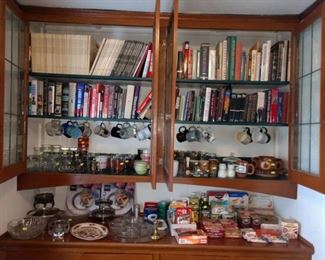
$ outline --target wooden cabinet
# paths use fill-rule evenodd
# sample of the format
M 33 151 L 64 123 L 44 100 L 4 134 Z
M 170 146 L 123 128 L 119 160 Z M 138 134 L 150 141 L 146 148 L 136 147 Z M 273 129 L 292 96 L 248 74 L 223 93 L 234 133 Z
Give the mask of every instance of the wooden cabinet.
M 1 43 L 0 48 L 0 97 L 0 101 L 1 105 L 0 110 L 0 124 L 1 128 L 0 135 L 0 183 L 25 171 L 26 165 L 26 158 L 25 154 L 26 142 L 26 125 L 25 102 L 26 94 L 24 86 L 26 84 L 27 68 L 26 58 L 27 56 L 27 43 L 26 45 L 27 29 L 26 24 L 22 17 L 22 13 L 18 6 L 12 1 L 1 1 L 0 8 L 0 17 L 2 26 L 0 32 Z
M 325 75 L 324 77 L 325 63 L 325 4 L 322 2 L 318 7 L 306 14 L 300 22 L 297 28 L 297 37 L 296 41 L 297 47 L 297 58 L 298 62 L 294 65 L 293 92 L 292 113 L 290 133 L 290 155 L 291 179 L 295 182 L 316 190 L 323 193 L 325 192 L 325 175 L 323 153 L 324 155 L 324 125 L 325 115 L 323 106 L 325 99 Z
M 27 260 L 32 259 L 36 260 L 45 259 L 60 259 L 64 260 L 91 259 L 97 260 L 106 259 L 115 259 L 119 260 L 130 259 L 135 260 L 139 259 L 152 260 L 196 259 L 201 260 L 231 260 L 266 259 L 296 260 L 311 259 L 313 252 L 313 246 L 303 239 L 291 240 L 287 245 L 279 244 L 262 244 L 248 243 L 241 239 L 209 239 L 208 244 L 204 245 L 178 245 L 175 238 L 167 236 L 160 240 L 147 243 L 116 243 L 107 238 L 97 241 L 88 242 L 79 240 L 69 235 L 65 235 L 65 242 L 52 242 L 50 237 L 46 234 L 36 239 L 25 241 L 13 240 L 6 234 L 0 240 L 0 255 L 4 254 L 3 260 L 9 260 L 20 259 Z
M 5 46 L 1 46 L 1 81 L 6 82 L 5 86 L 11 86 L 10 91 L 11 98 L 16 97 L 19 107 L 10 106 L 10 110 L 6 110 L 9 103 L 3 102 L 0 124 L 3 128 L 2 135 L 2 172 L 6 172 L 0 180 L 22 173 L 18 179 L 18 189 L 24 189 L 75 184 L 129 181 L 140 182 L 150 182 L 154 189 L 157 182 L 166 182 L 170 191 L 174 183 L 213 186 L 242 189 L 249 191 L 261 192 L 293 198 L 296 197 L 297 183 L 322 191 L 324 181 L 321 158 L 323 138 L 322 121 L 324 116 L 319 104 L 323 102 L 324 66 L 324 51 L 318 47 L 318 55 L 302 52 L 304 41 L 309 41 L 310 24 L 318 38 L 312 38 L 319 43 L 314 46 L 325 46 L 321 42 L 324 38 L 324 3 L 317 4 L 302 20 L 300 16 L 258 16 L 191 14 L 180 14 L 178 10 L 179 1 L 175 0 L 171 14 L 160 14 L 160 0 L 156 1 L 155 9 L 150 13 L 104 11 L 72 9 L 67 10 L 67 14 L 62 16 L 61 10 L 54 8 L 28 7 L 19 7 L 9 0 L 1 2 L 1 18 L 9 27 L 12 21 L 19 24 L 22 37 L 20 42 L 24 43 L 28 37 L 23 22 L 18 20 L 22 18 L 29 22 L 44 23 L 60 23 L 67 28 L 71 25 L 81 25 L 90 30 L 95 29 L 88 24 L 95 24 L 103 26 L 124 26 L 129 29 L 144 27 L 151 30 L 151 38 L 154 43 L 154 77 L 151 82 L 153 94 L 151 129 L 152 137 L 150 142 L 151 152 L 151 176 L 113 176 L 65 173 L 58 175 L 50 173 L 29 174 L 25 172 L 28 149 L 26 142 L 27 136 L 26 99 L 27 44 L 23 49 L 25 59 L 23 63 L 15 64 L 16 56 L 8 50 L 13 28 L 1 31 L 1 38 L 6 39 Z M 282 158 L 288 162 L 289 178 L 281 179 L 229 179 L 173 177 L 174 151 L 178 149 L 192 150 L 193 146 L 181 146 L 175 142 L 175 136 L 179 126 L 203 123 L 199 122 L 175 121 L 175 110 L 176 85 L 183 89 L 199 89 L 201 85 L 216 87 L 226 85 L 248 92 L 272 87 L 272 82 L 245 82 L 233 80 L 180 80 L 176 78 L 177 64 L 177 51 L 184 40 L 193 41 L 195 45 L 213 39 L 213 43 L 231 34 L 242 38 L 246 48 L 250 48 L 256 40 L 264 41 L 270 38 L 273 42 L 283 39 L 290 40 L 291 50 L 290 69 L 291 73 L 289 89 L 291 103 L 289 124 L 241 124 L 217 123 L 203 125 L 218 130 L 217 139 L 223 139 L 223 144 L 211 145 L 207 149 L 226 157 L 232 149 L 238 151 L 238 155 L 250 157 L 261 155 L 272 155 Z M 243 126 L 248 126 L 255 129 L 261 126 L 268 126 L 272 132 L 272 145 L 253 146 L 248 153 L 241 144 L 234 143 L 232 134 Z M 316 96 L 320 93 L 318 101 L 313 103 L 313 110 L 320 110 L 319 119 L 308 121 L 309 134 L 305 135 L 307 126 L 296 116 L 306 109 L 299 105 L 302 98 Z M 301 65 L 296 60 L 311 54 L 317 61 L 318 67 L 311 67 L 313 74 L 304 79 L 299 72 Z M 309 78 L 320 88 L 307 93 L 301 91 Z M 313 137 L 308 144 L 310 148 L 307 159 L 303 148 L 309 137 Z M 308 161 L 308 165 L 318 168 L 318 172 L 304 166 L 304 160 Z M 3 98 L 9 95 L 8 88 L 2 87 Z M 10 158 L 15 158 L 8 164 L 5 150 L 10 152 Z M 206 150 L 206 145 L 194 147 L 194 150 Z M 286 82 L 274 82 L 275 87 L 282 87 Z M 24 85 L 23 92 L 15 91 Z M 30 119 L 27 125 L 31 125 L 34 119 Z M 318 151 L 313 152 L 314 147 L 319 147 Z M 10 74 L 10 81 L 5 76 Z M 10 148 L 17 147 L 17 151 Z M 87 80 L 100 80 L 91 78 Z M 116 28 L 115 33 L 120 31 Z

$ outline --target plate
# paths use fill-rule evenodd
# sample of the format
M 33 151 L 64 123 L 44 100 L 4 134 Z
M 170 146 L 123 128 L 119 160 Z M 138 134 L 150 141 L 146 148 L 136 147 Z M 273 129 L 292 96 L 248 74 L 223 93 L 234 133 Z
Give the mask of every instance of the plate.
M 71 228 L 70 233 L 75 237 L 82 240 L 92 241 L 101 239 L 107 236 L 108 234 L 108 228 L 102 225 L 95 223 L 81 223 L 76 225 L 75 225 Z

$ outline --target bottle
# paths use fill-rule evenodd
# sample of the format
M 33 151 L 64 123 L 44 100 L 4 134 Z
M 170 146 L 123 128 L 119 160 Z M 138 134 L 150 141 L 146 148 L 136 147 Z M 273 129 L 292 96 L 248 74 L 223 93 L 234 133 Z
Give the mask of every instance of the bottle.
M 199 219 L 199 202 L 200 202 L 199 198 L 196 193 L 192 192 L 189 196 L 189 206 L 192 210 L 192 218 L 193 222 L 198 223 Z
M 205 193 L 201 193 L 200 204 L 200 219 L 202 220 L 204 218 L 210 218 L 210 207 L 207 196 Z
M 227 177 L 230 178 L 234 178 L 235 177 L 235 173 L 234 166 L 236 165 L 230 164 L 228 164 Z
M 225 178 L 227 177 L 226 164 L 224 163 L 220 163 L 219 166 L 218 174 L 218 178 Z

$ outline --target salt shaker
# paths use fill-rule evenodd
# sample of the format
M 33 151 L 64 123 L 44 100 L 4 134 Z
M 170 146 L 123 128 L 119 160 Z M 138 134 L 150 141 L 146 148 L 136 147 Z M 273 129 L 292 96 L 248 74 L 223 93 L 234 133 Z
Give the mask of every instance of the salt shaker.
M 234 166 L 236 165 L 232 164 L 228 164 L 227 177 L 230 178 L 234 178 L 235 177 L 235 173 Z
M 219 166 L 218 174 L 218 178 L 226 178 L 227 176 L 226 164 L 224 163 L 220 163 Z

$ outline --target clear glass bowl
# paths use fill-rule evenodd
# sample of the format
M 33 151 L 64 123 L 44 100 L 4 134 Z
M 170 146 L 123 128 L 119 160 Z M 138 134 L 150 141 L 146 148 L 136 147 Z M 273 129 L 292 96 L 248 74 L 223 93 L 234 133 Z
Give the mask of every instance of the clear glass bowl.
M 7 227 L 8 231 L 12 238 L 22 240 L 26 240 L 35 238 L 41 234 L 44 230 L 47 224 L 47 222 L 45 218 L 32 216 L 30 217 L 26 217 L 18 219 L 11 220 L 8 224 Z

